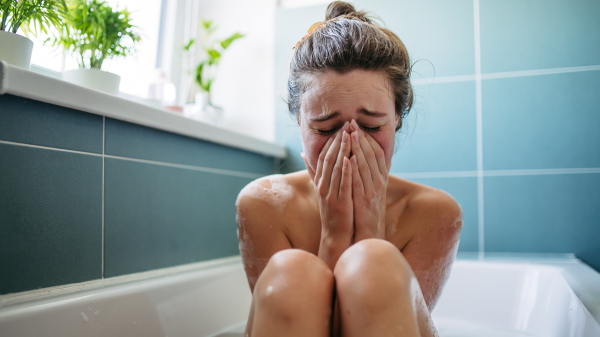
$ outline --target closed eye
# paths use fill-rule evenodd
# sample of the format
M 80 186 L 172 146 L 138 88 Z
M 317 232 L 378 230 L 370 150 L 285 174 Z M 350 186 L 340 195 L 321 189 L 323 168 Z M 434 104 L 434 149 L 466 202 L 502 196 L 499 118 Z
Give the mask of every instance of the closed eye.
M 364 127 L 363 125 L 362 129 L 363 129 L 367 132 L 375 132 L 380 131 L 381 127 L 381 126 L 371 128 L 367 127 Z
M 319 134 L 325 136 L 334 134 L 337 130 L 337 128 L 332 128 L 334 129 L 326 130 L 317 130 Z

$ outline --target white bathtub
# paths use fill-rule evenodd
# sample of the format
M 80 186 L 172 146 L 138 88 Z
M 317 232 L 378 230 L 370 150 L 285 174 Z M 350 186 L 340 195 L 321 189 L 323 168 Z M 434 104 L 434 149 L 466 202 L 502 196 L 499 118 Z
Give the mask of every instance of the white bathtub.
M 0 336 L 172 336 L 242 336 L 251 298 L 239 256 L 203 263 L 102 280 L 0 296 Z M 600 337 L 600 274 L 571 256 L 488 256 L 482 259 L 467 255 L 459 255 L 439 303 L 432 314 L 441 337 L 498 337 L 503 336 L 588 337 Z

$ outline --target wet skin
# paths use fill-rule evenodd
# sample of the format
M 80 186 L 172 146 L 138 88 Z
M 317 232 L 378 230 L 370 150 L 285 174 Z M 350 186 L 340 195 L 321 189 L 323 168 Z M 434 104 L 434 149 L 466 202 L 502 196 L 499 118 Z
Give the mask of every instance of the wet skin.
M 250 286 L 253 291 L 260 274 L 272 255 L 284 249 L 298 248 L 318 256 L 333 270 L 340 255 L 354 243 L 371 238 L 385 239 L 400 250 L 417 278 L 424 301 L 429 311 L 433 310 L 450 270 L 456 251 L 462 223 L 462 214 L 459 206 L 447 193 L 388 175 L 395 144 L 395 129 L 399 120 L 394 108 L 394 100 L 385 75 L 371 71 L 355 70 L 344 74 L 329 72 L 314 76 L 309 89 L 302 96 L 299 122 L 305 151 L 303 156 L 308 170 L 282 176 L 260 179 L 249 184 L 239 195 L 237 205 L 238 232 L 241 252 Z M 351 186 L 348 192 L 342 192 L 344 186 Z

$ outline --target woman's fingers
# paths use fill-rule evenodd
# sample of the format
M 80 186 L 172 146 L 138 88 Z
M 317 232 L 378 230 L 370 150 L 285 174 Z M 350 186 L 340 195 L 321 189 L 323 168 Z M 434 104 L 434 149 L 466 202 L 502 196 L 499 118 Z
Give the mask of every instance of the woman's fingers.
M 332 173 L 330 189 L 331 192 L 335 192 L 339 191 L 342 175 L 342 170 L 345 157 L 346 158 L 349 156 L 351 148 L 350 143 L 351 143 L 349 134 L 344 130 L 342 133 L 342 141 L 336 162 L 335 166 Z M 338 192 L 335 196 L 339 196 Z
M 359 200 L 363 197 L 365 192 L 362 180 L 359 171 L 356 155 L 353 155 L 350 161 L 352 168 L 352 195 L 354 200 Z
M 302 151 L 301 156 L 304 162 L 310 177 L 313 182 L 314 182 L 315 177 L 315 173 L 312 168 L 309 164 L 304 153 Z
M 377 141 L 370 135 L 365 133 L 364 137 L 367 141 L 371 147 L 374 153 L 377 163 L 379 171 L 382 175 L 387 176 L 388 171 L 387 166 L 385 159 L 385 154 L 383 150 Z
M 343 130 L 347 130 L 347 122 L 342 128 L 336 135 L 323 160 L 323 168 L 321 173 L 319 184 L 321 189 L 323 189 L 319 191 L 323 194 L 327 194 L 330 189 L 332 174 L 338 157 L 341 144 Z
M 339 192 L 338 199 L 342 202 L 348 202 L 352 200 L 353 182 L 353 170 L 350 161 L 347 157 L 343 157 L 342 162 L 343 160 L 342 174 Z
M 361 130 L 359 136 L 360 147 L 361 147 L 363 153 L 370 170 L 372 182 L 377 181 L 380 174 L 378 165 L 375 153 L 372 147 L 367 140 L 367 136 L 365 132 Z
M 362 149 L 360 143 L 360 138 L 359 134 L 361 131 L 359 130 L 352 133 L 352 152 L 356 159 L 358 167 L 358 171 L 360 175 L 362 181 L 363 187 L 365 193 L 369 193 L 373 188 L 372 177 L 369 166 L 366 160 Z
M 335 136 L 335 138 L 332 143 L 325 155 L 322 161 L 322 168 L 321 175 L 317 178 L 319 178 L 318 185 L 319 183 L 320 192 L 325 195 L 329 189 L 331 179 L 331 175 L 339 152 L 339 148 L 341 144 L 341 140 L 342 132 L 338 132 Z
M 316 182 L 313 177 L 313 180 L 316 184 L 320 178 L 322 174 L 323 165 L 324 159 L 331 145 L 337 136 L 339 132 L 332 136 L 331 136 L 321 150 L 320 154 L 319 155 L 317 164 L 317 168 L 315 172 Z

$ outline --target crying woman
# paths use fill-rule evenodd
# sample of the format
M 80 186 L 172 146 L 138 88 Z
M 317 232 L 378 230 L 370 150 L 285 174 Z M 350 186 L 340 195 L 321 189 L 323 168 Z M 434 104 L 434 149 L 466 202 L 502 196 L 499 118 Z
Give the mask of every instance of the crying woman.
M 256 180 L 241 191 L 236 204 L 240 249 L 253 298 L 245 335 L 250 337 L 283 336 L 438 336 L 429 314 L 437 302 L 455 256 L 462 224 L 461 209 L 454 199 L 444 192 L 389 175 L 396 134 L 412 106 L 413 94 L 410 82 L 410 65 L 408 53 L 402 41 L 392 32 L 375 24 L 367 15 L 347 3 L 337 1 L 328 5 L 325 21 L 315 24 L 304 38 L 296 45 L 290 67 L 288 86 L 290 113 L 298 120 L 305 152 L 302 156 L 308 170 L 281 176 L 272 176 Z

